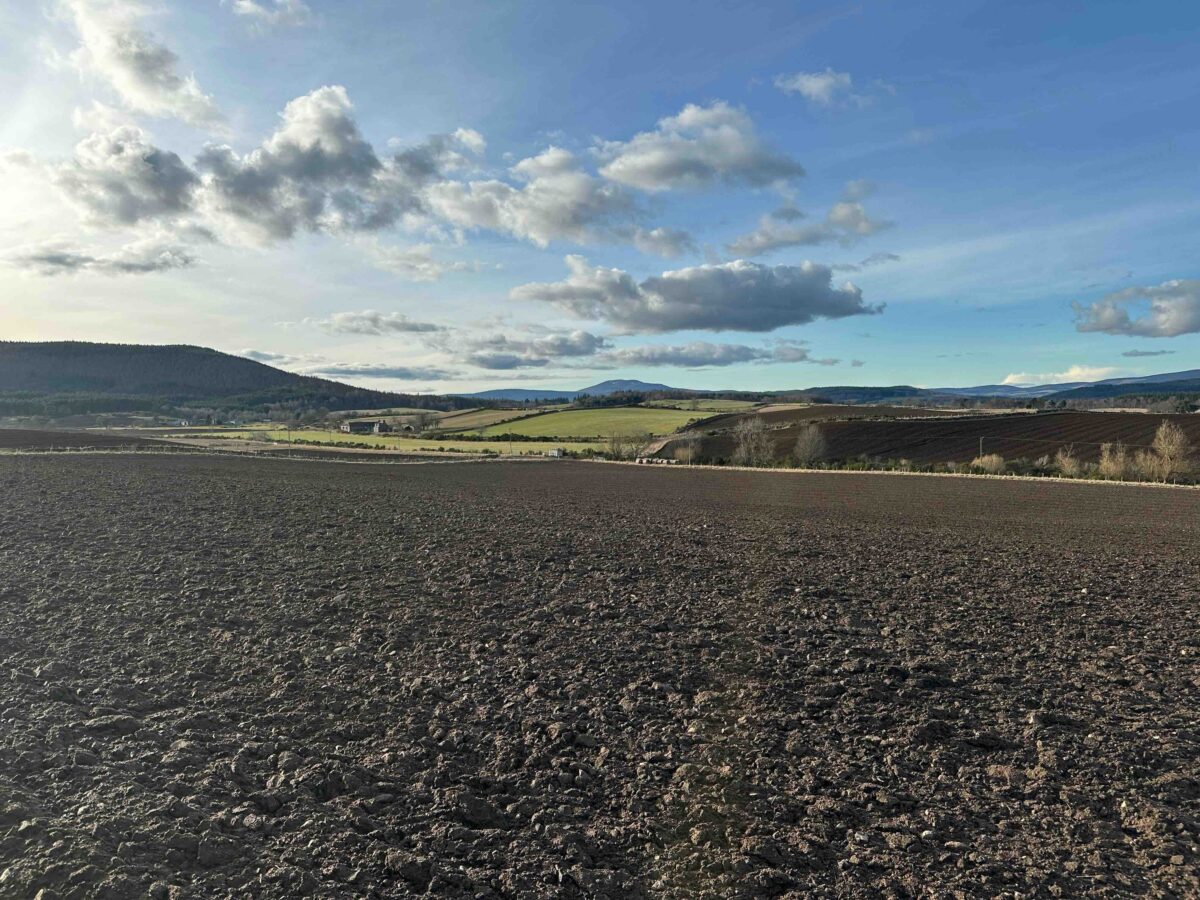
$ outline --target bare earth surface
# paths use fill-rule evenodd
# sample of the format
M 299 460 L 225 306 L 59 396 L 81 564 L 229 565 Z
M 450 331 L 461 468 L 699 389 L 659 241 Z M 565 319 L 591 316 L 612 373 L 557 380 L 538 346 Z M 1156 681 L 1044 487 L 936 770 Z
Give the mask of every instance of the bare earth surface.
M 1200 493 L 1151 488 L 871 476 L 763 474 L 559 463 L 387 467 L 210 457 L 89 455 L 0 459 L 0 897 L 359 897 L 1196 896 L 1200 799 Z

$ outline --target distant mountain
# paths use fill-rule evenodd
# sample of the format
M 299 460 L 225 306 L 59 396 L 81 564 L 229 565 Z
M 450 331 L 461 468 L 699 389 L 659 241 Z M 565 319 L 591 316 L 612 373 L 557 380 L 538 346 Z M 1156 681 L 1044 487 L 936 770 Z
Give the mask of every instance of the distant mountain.
M 648 383 L 637 380 L 608 380 L 582 389 L 578 393 L 593 396 L 606 396 L 613 393 L 626 392 L 665 392 L 682 390 L 658 383 Z
M 519 402 L 554 401 L 570 401 L 584 395 L 593 396 L 607 396 L 611 394 L 623 392 L 671 392 L 683 390 L 656 383 L 648 383 L 636 380 L 609 380 L 577 390 L 527 389 L 510 388 L 497 389 L 463 395 L 467 397 L 488 400 L 506 400 Z
M 1013 385 L 1009 384 L 989 385 L 960 388 L 938 388 L 928 389 L 928 393 L 951 396 L 983 398 L 992 397 L 1015 398 L 1034 398 L 1048 396 L 1063 391 L 1086 385 L 1089 382 L 1073 382 L 1067 383 L 1036 385 Z
M 191 345 L 143 345 L 76 342 L 0 342 L 0 412 L 17 415 L 103 412 L 184 406 L 264 410 L 274 407 L 335 410 L 411 406 L 437 406 L 455 408 L 468 405 L 463 401 L 412 396 L 364 389 L 324 379 L 294 374 L 245 358 Z
M 1136 387 L 1148 393 L 1170 393 L 1180 391 L 1179 383 L 1200 380 L 1200 368 L 1172 373 L 1165 373 L 1145 376 L 1112 378 L 1094 382 L 1074 382 L 1033 385 L 989 385 L 960 388 L 939 388 L 929 389 L 930 393 L 964 397 L 1051 398 L 1060 399 L 1072 396 L 1081 398 L 1110 397 L 1130 393 L 1129 388 Z
M 962 387 L 919 388 L 907 385 L 883 386 L 825 386 L 786 391 L 744 393 L 762 398 L 779 397 L 805 401 L 825 401 L 837 403 L 876 403 L 918 398 L 930 400 L 955 398 L 1029 400 L 1044 398 L 1064 399 L 1120 396 L 1132 393 L 1159 394 L 1194 391 L 1186 386 L 1200 379 L 1200 369 L 1181 372 L 1109 379 L 1096 382 L 1069 382 L 1049 384 L 997 384 Z M 526 389 L 510 388 L 490 390 L 464 396 L 481 400 L 526 402 L 549 401 L 573 401 L 582 395 L 603 396 L 619 392 L 721 394 L 739 393 L 730 391 L 700 391 L 632 380 L 611 380 L 577 390 Z
M 1193 369 L 1178 372 L 1135 377 L 1129 377 L 1108 379 L 1095 383 L 1101 385 L 1134 385 L 1188 381 L 1195 381 L 1200 380 L 1200 369 Z
M 1200 394 L 1200 377 L 1195 379 L 1162 381 L 1158 380 L 1142 380 L 1095 383 L 1051 395 L 1048 399 L 1060 400 L 1109 398 L 1127 396 L 1147 396 L 1181 394 Z

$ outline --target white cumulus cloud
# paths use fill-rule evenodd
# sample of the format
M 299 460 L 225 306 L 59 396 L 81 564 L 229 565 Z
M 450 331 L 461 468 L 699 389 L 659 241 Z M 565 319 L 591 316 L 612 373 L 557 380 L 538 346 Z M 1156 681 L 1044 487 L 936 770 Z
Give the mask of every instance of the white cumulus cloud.
M 1101 332 L 1109 334 L 1148 337 L 1174 337 L 1185 334 L 1200 332 L 1200 279 L 1176 279 L 1154 286 L 1133 287 L 1112 293 L 1091 304 L 1074 304 L 1077 330 L 1083 332 Z
M 721 183 L 761 186 L 796 178 L 805 174 L 802 166 L 790 158 L 767 147 L 758 135 L 753 122 L 746 112 L 723 102 L 716 102 L 706 106 L 689 104 L 677 115 L 661 119 L 654 130 L 640 133 L 625 142 L 613 141 L 601 143 L 596 150 L 605 162 L 599 173 L 609 180 L 651 192 L 673 189 L 704 189 Z
M 181 74 L 177 54 L 140 26 L 147 13 L 147 6 L 133 0 L 63 0 L 62 6 L 78 32 L 80 43 L 71 58 L 81 70 L 93 73 L 106 80 L 130 109 L 155 116 L 176 118 L 197 127 L 220 130 L 223 126 L 223 117 L 212 98 L 203 92 L 194 76 Z
M 484 229 L 508 234 L 543 248 L 556 239 L 584 244 L 612 238 L 617 225 L 632 218 L 636 211 L 633 199 L 618 186 L 607 184 L 583 170 L 575 156 L 565 149 L 552 146 L 536 156 L 523 159 L 509 170 L 517 185 L 496 179 L 469 182 L 445 181 L 431 185 L 426 194 L 431 211 L 451 224 L 464 229 Z

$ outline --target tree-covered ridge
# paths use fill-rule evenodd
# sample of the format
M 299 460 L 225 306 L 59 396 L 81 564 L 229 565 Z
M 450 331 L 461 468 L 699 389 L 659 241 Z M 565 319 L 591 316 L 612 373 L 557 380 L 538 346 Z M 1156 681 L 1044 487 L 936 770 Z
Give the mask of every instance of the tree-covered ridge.
M 397 407 L 463 408 L 479 404 L 464 399 L 409 395 L 364 389 L 329 380 L 282 371 L 259 362 L 198 346 L 114 344 L 82 342 L 4 342 L 0 342 L 0 414 L 25 415 L 79 413 L 190 405 L 226 409 L 254 410 L 274 406 L 338 409 Z

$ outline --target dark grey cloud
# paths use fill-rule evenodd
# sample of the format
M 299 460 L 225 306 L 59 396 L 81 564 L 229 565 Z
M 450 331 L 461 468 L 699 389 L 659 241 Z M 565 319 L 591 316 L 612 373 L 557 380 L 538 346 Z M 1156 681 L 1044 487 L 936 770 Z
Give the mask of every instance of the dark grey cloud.
M 1148 358 L 1174 354 L 1177 351 L 1171 350 L 1146 350 L 1134 349 L 1123 352 L 1121 355 L 1127 358 Z
M 618 366 L 665 366 L 691 368 L 720 367 L 748 363 L 804 363 L 828 366 L 838 364 L 840 360 L 828 358 L 814 358 L 804 343 L 796 341 L 781 341 L 765 346 L 699 341 L 676 345 L 647 345 L 615 350 L 602 354 L 598 359 L 602 364 Z
M 94 272 L 107 275 L 141 275 L 191 267 L 197 260 L 186 248 L 154 241 L 141 241 L 107 254 L 98 254 L 82 251 L 60 243 L 52 243 L 16 251 L 5 259 L 9 265 L 46 276 L 78 274 L 85 272 Z
M 529 367 L 543 367 L 559 359 L 591 356 L 610 346 L 607 339 L 587 331 L 578 330 L 570 332 L 550 333 L 521 337 L 508 336 L 503 334 L 472 338 L 465 341 L 461 352 L 463 361 L 485 369 L 513 369 Z
M 1200 332 L 1200 279 L 1177 279 L 1155 286 L 1133 287 L 1112 293 L 1091 304 L 1073 303 L 1076 316 L 1076 329 L 1081 332 L 1100 332 L 1109 334 L 1160 338 Z
M 547 358 L 532 357 L 516 353 L 479 351 L 468 353 L 463 357 L 463 361 L 477 367 L 492 370 L 509 370 L 521 368 L 544 367 L 550 364 L 551 360 Z
M 763 348 L 740 344 L 716 343 L 696 341 L 678 345 L 648 345 L 621 349 L 605 354 L 603 360 L 617 365 L 630 366 L 668 366 L 692 368 L 707 367 L 720 367 L 769 359 L 771 353 Z
M 453 373 L 436 367 L 405 366 L 401 365 L 354 363 L 334 363 L 313 366 L 305 370 L 305 374 L 318 375 L 324 377 L 339 378 L 390 379 L 420 381 L 425 380 L 439 380 L 453 377 Z
M 52 170 L 51 175 L 54 184 L 70 201 L 81 208 L 89 221 L 100 226 L 128 226 L 147 220 L 170 219 L 189 213 L 201 180 L 176 154 L 153 146 L 139 128 L 123 127 L 106 134 L 93 134 L 77 145 L 73 160 Z
M 386 313 L 374 310 L 336 312 L 323 319 L 309 318 L 302 320 L 302 324 L 315 326 L 332 334 L 380 335 L 396 334 L 425 334 L 446 331 L 445 326 L 411 319 L 406 315 L 399 313 Z
M 757 134 L 753 121 L 746 112 L 723 102 L 716 102 L 707 106 L 687 105 L 678 115 L 661 119 L 654 130 L 640 133 L 627 141 L 602 142 L 596 149 L 604 163 L 600 170 L 602 176 L 612 181 L 651 192 L 673 189 L 705 189 L 721 184 L 764 186 L 797 178 L 805 173 L 800 163 L 767 147 Z
M 581 256 L 567 256 L 568 279 L 552 283 L 531 283 L 513 289 L 512 299 L 548 302 L 581 318 L 607 322 L 624 333 L 706 330 L 770 331 L 786 325 L 805 324 L 817 319 L 881 313 L 883 307 L 864 304 L 861 290 L 849 282 L 835 288 L 830 267 L 808 262 L 795 266 L 767 266 L 742 260 L 720 265 L 705 265 L 669 271 L 638 283 L 625 271 L 592 266 Z

